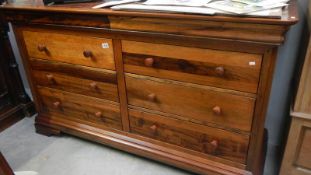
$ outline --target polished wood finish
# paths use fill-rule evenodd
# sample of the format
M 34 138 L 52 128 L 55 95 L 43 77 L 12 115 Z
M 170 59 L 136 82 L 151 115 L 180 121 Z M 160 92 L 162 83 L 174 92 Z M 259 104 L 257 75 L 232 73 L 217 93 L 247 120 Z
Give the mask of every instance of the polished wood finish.
M 128 72 L 164 78 L 168 78 L 176 80 L 191 82 L 199 84 L 216 86 L 217 87 L 227 88 L 249 92 L 256 93 L 259 79 L 259 74 L 261 66 L 261 55 L 250 54 L 235 52 L 221 51 L 205 49 L 168 45 L 148 43 L 128 41 L 123 41 L 122 43 L 123 57 L 125 65 L 125 71 Z
M 58 135 L 62 131 L 66 130 L 70 134 L 78 136 L 82 138 L 89 139 L 109 146 L 149 158 L 172 165 L 185 168 L 186 169 L 190 169 L 200 174 L 209 174 L 216 175 L 227 174 L 248 175 L 252 174 L 242 168 L 236 168 L 233 166 L 229 166 L 230 162 L 224 164 L 219 162 L 221 160 L 210 158 L 200 158 L 197 154 L 184 149 L 172 146 L 168 144 L 159 144 L 159 142 L 131 134 L 126 134 L 115 131 L 104 130 L 87 124 L 75 122 L 64 118 L 50 116 L 50 118 L 43 116 L 37 119 L 36 129 L 41 129 L 40 133 L 48 135 Z M 243 167 L 240 165 L 236 165 L 234 166 Z M 80 131 L 75 130 L 78 127 Z M 52 122 L 49 124 L 46 122 Z M 53 125 L 53 128 L 49 127 Z
M 185 19 L 181 20 L 171 19 L 163 19 L 157 18 L 157 19 L 145 17 L 139 17 L 131 18 L 133 17 L 114 16 L 110 16 L 109 19 L 110 23 L 110 27 L 121 30 L 137 30 L 149 32 L 151 31 L 154 32 L 174 34 L 185 35 L 203 36 L 210 37 L 214 37 L 226 39 L 234 39 L 251 41 L 262 42 L 278 43 L 284 41 L 284 37 L 283 34 L 287 29 L 282 26 L 271 25 L 261 24 L 260 25 L 256 24 L 248 25 L 250 24 L 241 23 L 239 24 L 231 22 L 208 21 L 196 20 L 189 20 Z M 216 28 L 221 25 L 223 27 Z M 201 28 L 203 24 L 205 27 Z
M 248 135 L 241 135 L 234 133 L 229 132 L 221 129 L 217 129 L 209 127 L 205 127 L 201 125 L 193 124 L 190 122 L 182 122 L 178 120 L 174 119 L 169 119 L 165 117 L 158 115 L 132 110 L 131 109 L 129 113 L 130 117 L 130 132 L 135 133 L 169 143 L 175 144 L 189 149 L 209 154 L 226 159 L 239 162 L 244 164 L 246 160 L 246 153 L 248 149 L 249 137 Z
M 35 80 L 37 85 L 54 88 L 57 89 L 64 90 L 75 93 L 96 97 L 109 100 L 118 102 L 119 100 L 118 92 L 116 82 L 115 84 L 90 80 L 86 79 L 83 79 L 66 75 L 66 74 L 51 72 L 39 71 L 35 70 L 37 71 L 33 71 L 33 76 Z M 115 73 L 113 72 L 106 72 L 107 76 L 116 77 Z M 52 77 L 54 78 L 50 79 L 48 79 Z
M 118 87 L 120 102 L 120 108 L 122 112 L 121 113 L 122 118 L 123 130 L 128 132 L 129 131 L 129 127 L 128 108 L 128 104 L 126 88 L 124 71 L 124 67 L 122 59 L 121 48 L 121 41 L 119 40 L 113 40 L 114 45 L 115 57 L 116 66 L 118 81 Z
M 90 122 L 100 123 L 102 125 L 107 127 L 121 130 L 122 128 L 119 105 L 116 103 L 111 103 L 111 102 L 95 98 L 70 93 L 43 87 L 38 87 L 39 93 L 42 99 L 43 107 L 43 113 L 52 114 L 57 113 L 56 116 L 71 117 L 69 118 L 84 120 Z
M 250 131 L 251 129 L 252 117 L 255 103 L 255 99 L 251 97 L 246 97 L 235 94 L 232 92 L 221 89 L 213 88 L 197 85 L 188 84 L 166 80 L 128 74 L 126 74 L 127 89 L 128 95 L 128 103 L 131 105 L 145 108 L 157 111 L 174 114 L 180 116 L 179 118 L 201 124 L 210 125 L 214 125 L 228 129 L 229 128 L 237 129 L 245 131 Z M 221 115 L 214 113 L 214 106 L 221 106 L 222 110 Z
M 87 79 L 108 84 L 117 84 L 117 80 L 116 73 L 115 71 L 106 70 L 83 66 L 78 65 L 74 65 L 60 62 L 51 61 L 36 59 L 30 59 L 29 63 L 32 69 L 39 71 L 46 72 L 50 72 L 51 74 L 55 73 L 64 74 L 73 77 L 79 77 L 85 79 Z
M 48 31 L 23 31 L 24 38 L 28 53 L 30 58 L 35 58 L 51 60 L 64 62 L 68 63 L 109 69 L 114 71 L 115 67 L 112 42 L 110 39 L 100 38 L 95 38 L 82 35 L 69 35 L 47 30 Z M 103 48 L 103 44 L 107 44 L 107 48 Z M 53 38 L 53 40 L 50 39 Z
M 280 173 L 286 175 L 311 175 L 311 104 L 311 95 L 310 91 L 311 87 L 311 78 L 310 80 L 311 72 L 311 38 L 310 38 L 308 50 L 305 59 L 304 63 L 297 93 L 291 114 L 292 120 L 286 147 L 285 153 L 283 159 Z
M 201 174 L 251 174 L 262 175 L 264 139 L 264 123 L 278 45 L 283 43 L 286 30 L 298 20 L 295 11 L 295 4 L 293 0 L 281 19 L 255 18 L 244 18 L 218 15 L 214 16 L 156 13 L 152 12 L 125 12 L 106 9 L 89 9 L 98 2 L 78 4 L 67 4 L 48 7 L 36 0 L 31 0 L 20 3 L 10 3 L 0 8 L 1 14 L 5 20 L 12 22 L 39 113 L 36 119 L 36 132 L 48 135 L 58 135 L 64 132 L 88 139 Z M 103 89 L 102 95 L 96 93 L 98 89 Z M 101 59 L 97 63 L 94 58 Z

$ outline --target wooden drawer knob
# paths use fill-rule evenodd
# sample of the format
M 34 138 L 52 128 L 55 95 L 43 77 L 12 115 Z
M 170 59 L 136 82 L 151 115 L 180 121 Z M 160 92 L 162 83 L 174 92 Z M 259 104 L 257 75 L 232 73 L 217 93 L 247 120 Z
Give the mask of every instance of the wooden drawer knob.
M 215 70 L 216 74 L 220 76 L 223 76 L 225 72 L 225 71 L 224 67 L 216 67 Z
M 217 149 L 219 144 L 217 140 L 214 140 L 210 142 L 211 150 L 210 148 L 211 153 L 215 153 Z
M 53 75 L 51 74 L 47 74 L 46 76 L 49 82 L 54 82 L 54 80 L 55 80 Z
M 218 141 L 216 140 L 214 140 L 209 143 L 214 147 L 215 147 L 215 150 L 218 146 Z
M 58 101 L 56 102 L 54 102 L 53 105 L 55 108 L 60 108 L 60 102 Z
M 91 51 L 87 50 L 83 51 L 83 53 L 84 57 L 89 58 L 93 57 L 93 53 Z
M 154 59 L 152 58 L 146 58 L 144 61 L 145 66 L 152 67 L 154 63 Z
M 213 107 L 213 113 L 216 115 L 221 115 L 222 111 L 221 108 L 222 107 L 217 106 Z
M 47 47 L 45 45 L 39 44 L 41 45 L 37 45 L 39 46 L 37 47 L 40 52 L 46 52 L 47 51 Z
M 152 93 L 148 95 L 148 99 L 151 101 L 156 101 L 156 94 Z
M 155 124 L 151 126 L 150 129 L 153 134 L 155 134 L 157 130 L 157 128 L 158 128 Z
M 92 82 L 91 84 L 90 82 L 90 87 L 93 89 L 98 89 L 98 86 L 96 82 Z
M 215 153 L 217 149 L 219 144 L 217 140 L 212 140 L 212 141 L 205 144 L 205 148 L 206 152 L 210 154 L 214 154 Z
M 97 117 L 102 117 L 102 112 L 98 111 L 100 112 L 96 112 L 95 115 Z

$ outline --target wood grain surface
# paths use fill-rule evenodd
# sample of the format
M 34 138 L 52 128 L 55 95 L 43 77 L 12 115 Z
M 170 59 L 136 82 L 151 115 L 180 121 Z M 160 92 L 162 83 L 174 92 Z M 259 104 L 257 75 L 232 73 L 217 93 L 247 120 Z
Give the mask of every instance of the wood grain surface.
M 207 124 L 211 123 L 218 124 L 218 126 L 226 127 L 238 129 L 245 131 L 250 131 L 252 122 L 252 119 L 255 102 L 255 98 L 241 96 L 228 93 L 224 90 L 209 89 L 201 86 L 192 86 L 191 84 L 175 83 L 171 81 L 166 81 L 158 79 L 151 79 L 147 77 L 134 75 L 130 74 L 126 74 L 126 81 L 128 96 L 128 103 L 132 105 L 163 112 L 179 115 L 190 121 L 203 124 Z M 221 109 L 221 114 L 215 114 L 212 109 L 218 105 Z
M 198 55 L 197 58 L 203 58 L 199 61 L 194 61 L 188 58 L 180 59 L 182 58 L 173 58 L 161 57 L 153 55 L 134 54 L 124 53 L 123 56 L 125 67 L 125 71 L 128 72 L 137 74 L 182 81 L 187 82 L 191 82 L 199 84 L 208 85 L 224 88 L 238 90 L 246 92 L 256 93 L 259 79 L 259 75 L 261 64 L 261 58 L 253 58 L 251 57 L 244 59 L 242 55 L 239 64 L 234 64 L 239 61 L 233 57 L 231 60 L 229 55 L 224 57 L 218 56 Z M 152 65 L 147 65 L 145 61 L 149 59 L 153 61 Z M 171 51 L 182 53 L 182 51 L 177 48 Z M 222 73 L 217 70 L 222 69 Z M 185 58 L 188 55 L 184 54 Z
M 66 133 L 78 136 L 201 174 L 244 175 L 248 174 L 261 175 L 264 163 L 264 126 L 274 68 L 277 55 L 277 46 L 284 42 L 286 30 L 298 21 L 296 1 L 292 0 L 280 19 L 214 15 L 216 16 L 131 11 L 115 11 L 108 9 L 91 9 L 97 2 L 44 6 L 40 0 L 26 0 L 21 2 L 8 3 L 0 8 L 0 18 L 12 23 L 23 59 L 39 113 L 36 122 L 37 132 L 47 135 Z M 100 96 L 87 88 L 104 89 Z M 302 155 L 299 163 L 304 166 L 309 166 L 303 163 L 305 159 Z M 309 150 L 304 148 L 304 152 Z
M 114 103 L 100 99 L 95 98 L 71 93 L 39 86 L 38 88 L 40 96 L 42 100 L 43 104 L 43 112 L 52 115 L 55 113 L 66 118 L 70 118 L 83 120 L 96 123 L 100 123 L 100 124 L 108 127 L 117 129 L 122 130 L 122 124 L 120 114 L 119 103 Z
M 126 87 L 125 80 L 124 69 L 124 65 L 122 59 L 121 45 L 121 41 L 119 40 L 113 40 L 114 45 L 115 57 L 116 69 L 117 71 L 118 89 L 120 101 L 120 106 L 121 114 L 122 118 L 123 130 L 128 132 L 129 130 L 129 126 L 128 107 L 128 103 Z
M 311 163 L 310 159 L 311 153 L 311 124 L 310 120 L 298 117 L 292 116 L 294 117 L 291 124 L 290 131 L 287 142 L 286 148 L 282 162 L 281 171 L 280 169 L 280 174 L 289 175 L 310 175 L 311 169 Z
M 261 55 L 249 54 L 236 52 L 232 52 L 186 47 L 158 44 L 147 43 L 128 41 L 123 41 L 122 44 L 124 64 L 125 64 L 125 71 L 138 74 L 158 77 L 190 82 L 207 85 L 249 92 L 256 93 L 259 79 L 259 74 L 261 67 Z M 152 59 L 153 63 L 152 65 L 146 65 L 145 60 L 147 59 Z M 223 75 L 217 72 L 218 67 L 223 69 Z
M 90 125 L 59 117 L 49 116 L 49 117 L 42 115 L 37 118 L 37 126 L 39 126 L 55 133 L 55 131 L 67 133 L 83 138 L 87 139 L 128 152 L 132 153 L 171 165 L 177 166 L 184 169 L 191 169 L 191 171 L 204 175 L 221 175 L 225 174 L 232 175 L 251 175 L 250 172 L 241 168 L 237 168 L 233 166 L 229 166 L 230 163 L 220 163 L 213 160 L 212 158 L 208 159 L 200 158 L 194 152 L 190 153 L 180 147 L 178 148 L 174 147 L 170 144 L 166 144 L 162 142 L 160 144 L 153 139 L 149 139 L 145 137 L 139 137 L 135 134 L 128 133 L 126 134 L 117 130 L 113 131 L 91 126 Z M 50 124 L 46 123 L 50 122 Z
M 161 33 L 167 33 L 181 35 L 189 35 L 198 36 L 215 37 L 227 39 L 233 39 L 253 41 L 262 42 L 279 43 L 284 41 L 283 33 L 288 29 L 283 26 L 274 25 L 258 24 L 254 23 L 250 24 L 227 22 L 212 21 L 190 20 L 185 19 L 181 20 L 169 19 L 152 18 L 144 17 L 131 17 L 109 16 L 110 28 L 124 30 L 143 31 L 147 32 L 149 31 Z
M 32 71 L 34 78 L 37 85 L 42 86 L 53 88 L 69 92 L 76 93 L 83 95 L 91 96 L 103 99 L 119 102 L 119 99 L 117 86 L 118 85 L 109 83 L 78 78 L 78 77 L 69 76 L 65 74 L 56 72 L 38 71 Z M 115 74 L 111 74 L 111 76 L 115 76 Z
M 11 19 L 16 15 L 15 11 L 21 12 L 25 11 L 31 14 L 37 13 L 50 13 L 49 17 L 58 13 L 70 15 L 68 14 L 99 15 L 103 16 L 108 15 L 114 16 L 133 17 L 147 17 L 165 19 L 197 20 L 210 21 L 234 22 L 241 23 L 255 23 L 260 24 L 283 25 L 290 25 L 294 24 L 299 20 L 297 10 L 297 5 L 296 0 L 291 0 L 289 3 L 289 8 L 285 9 L 284 13 L 283 13 L 281 18 L 265 18 L 243 17 L 228 15 L 211 15 L 185 14 L 149 12 L 131 11 L 115 11 L 108 8 L 98 9 L 90 8 L 103 2 L 77 3 L 62 4 L 51 6 L 45 6 L 41 0 L 23 0 L 25 1 L 11 2 L 1 7 L 1 10 L 5 12 L 12 12 L 13 16 L 8 15 L 5 17 Z M 29 16 L 25 16 L 30 20 Z
M 311 78 L 310 80 L 311 74 L 311 38 L 310 38 L 308 50 L 305 59 L 303 70 L 300 80 L 299 87 L 295 101 L 294 107 L 294 111 L 303 113 L 308 114 L 311 116 L 311 90 L 310 92 L 311 86 Z
M 158 115 L 147 113 L 140 111 L 130 110 L 129 114 L 130 116 L 130 131 L 141 135 L 160 140 L 165 142 L 174 144 L 190 149 L 209 154 L 233 161 L 237 161 L 241 163 L 245 163 L 248 146 L 249 136 L 236 134 L 226 131 L 209 127 L 194 124 L 187 122 L 182 122 L 178 120 L 166 118 Z
M 96 38 L 83 36 L 79 36 L 56 33 L 52 31 L 32 32 L 34 31 L 23 31 L 24 38 L 28 52 L 28 55 L 32 58 L 45 59 L 75 64 L 108 69 L 115 70 L 115 66 L 113 52 L 112 40 L 103 38 Z M 106 44 L 107 48 L 103 48 L 102 44 Z M 90 54 L 85 54 L 85 52 L 88 53 Z

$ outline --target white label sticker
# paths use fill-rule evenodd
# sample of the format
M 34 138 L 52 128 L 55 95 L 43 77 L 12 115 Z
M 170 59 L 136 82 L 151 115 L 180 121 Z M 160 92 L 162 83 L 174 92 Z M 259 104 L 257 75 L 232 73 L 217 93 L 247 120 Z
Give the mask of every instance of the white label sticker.
M 256 64 L 256 62 L 254 61 L 252 61 L 250 62 L 249 63 L 250 66 L 255 66 Z
M 102 43 L 102 48 L 107 49 L 105 48 L 109 48 L 109 44 L 107 43 Z

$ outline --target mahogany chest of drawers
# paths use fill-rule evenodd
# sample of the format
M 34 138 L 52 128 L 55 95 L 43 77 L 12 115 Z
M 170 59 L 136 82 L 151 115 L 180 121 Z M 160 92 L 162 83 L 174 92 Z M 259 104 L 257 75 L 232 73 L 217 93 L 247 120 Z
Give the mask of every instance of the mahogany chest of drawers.
M 1 8 L 1 15 L 5 20 L 12 22 L 39 113 L 36 122 L 37 132 L 48 135 L 64 133 L 72 134 L 139 155 L 202 174 L 261 174 L 264 160 L 264 122 L 278 46 L 284 41 L 284 36 L 289 27 L 297 21 L 294 1 L 281 19 L 248 18 L 175 14 L 112 11 L 107 9 L 89 10 L 95 3 L 46 7 L 36 1 L 9 4 Z

